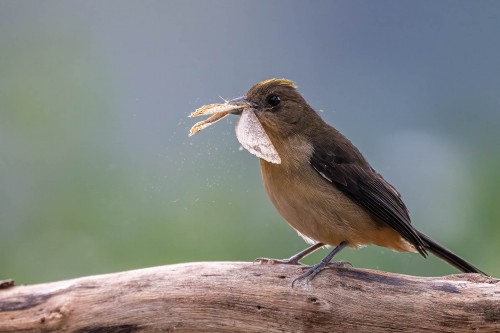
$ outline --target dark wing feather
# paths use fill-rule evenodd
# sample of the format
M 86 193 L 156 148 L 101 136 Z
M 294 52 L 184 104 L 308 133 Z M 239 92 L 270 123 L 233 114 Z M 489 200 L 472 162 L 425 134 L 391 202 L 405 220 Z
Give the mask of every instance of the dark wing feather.
M 409 213 L 401 198 L 400 194 L 372 168 L 368 164 L 356 149 L 354 156 L 350 156 L 344 149 L 337 145 L 328 145 L 327 148 L 316 145 L 310 161 L 311 166 L 325 179 L 348 196 L 355 202 L 381 221 L 389 226 L 399 233 L 409 242 L 414 245 L 418 252 L 426 256 L 425 244 L 417 232 L 411 225 Z

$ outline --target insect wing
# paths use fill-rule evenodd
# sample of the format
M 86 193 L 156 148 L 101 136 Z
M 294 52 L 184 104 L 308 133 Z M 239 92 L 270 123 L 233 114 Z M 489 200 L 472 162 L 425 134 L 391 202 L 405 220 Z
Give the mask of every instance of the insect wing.
M 230 112 L 219 112 L 221 113 L 216 113 L 207 119 L 203 121 L 201 121 L 195 124 L 190 130 L 189 136 L 191 136 L 206 128 L 211 125 L 220 120 L 228 116 Z
M 252 109 L 244 109 L 236 127 L 236 132 L 237 138 L 243 147 L 251 153 L 271 163 L 280 164 L 281 160 L 279 155 L 257 117 Z

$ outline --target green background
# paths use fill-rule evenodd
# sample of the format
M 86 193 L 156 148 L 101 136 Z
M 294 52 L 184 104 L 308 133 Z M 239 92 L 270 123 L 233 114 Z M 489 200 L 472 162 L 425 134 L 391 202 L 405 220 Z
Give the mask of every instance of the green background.
M 186 116 L 201 105 L 243 95 L 252 84 L 276 76 L 295 80 L 307 100 L 326 120 L 351 138 L 379 172 L 402 192 L 415 226 L 490 274 L 499 277 L 500 229 L 500 3 L 496 1 L 174 1 L 2 1 L 0 10 L 0 278 L 13 278 L 19 283 L 32 283 L 160 265 L 193 261 L 251 261 L 258 256 L 285 258 L 307 246 L 272 207 L 261 182 L 257 158 L 240 149 L 234 134 L 235 119 L 223 121 L 190 139 L 186 134 L 195 121 Z M 457 271 L 435 258 L 424 259 L 415 254 L 400 254 L 370 245 L 360 250 L 345 250 L 338 258 L 357 266 L 418 275 L 450 274 Z M 305 261 L 312 264 L 327 253 L 322 250 Z

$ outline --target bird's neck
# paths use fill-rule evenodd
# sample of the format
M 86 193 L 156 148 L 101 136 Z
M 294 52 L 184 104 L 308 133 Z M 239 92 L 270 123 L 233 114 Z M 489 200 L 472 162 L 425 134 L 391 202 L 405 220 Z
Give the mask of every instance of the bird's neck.
M 313 153 L 313 146 L 306 137 L 298 134 L 282 138 L 276 136 L 268 133 L 270 139 L 279 155 L 281 160 L 281 164 L 274 164 L 261 159 L 261 167 L 274 168 L 283 172 L 291 172 L 296 171 L 309 164 L 309 161 Z

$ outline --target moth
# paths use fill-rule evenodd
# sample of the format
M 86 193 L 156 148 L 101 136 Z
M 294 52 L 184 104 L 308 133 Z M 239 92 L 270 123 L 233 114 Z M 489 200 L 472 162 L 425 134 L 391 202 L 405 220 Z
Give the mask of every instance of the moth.
M 239 142 L 246 150 L 260 158 L 271 163 L 280 164 L 281 160 L 279 155 L 264 129 L 255 113 L 255 109 L 248 103 L 243 102 L 242 98 L 237 99 L 220 104 L 210 104 L 200 107 L 188 116 L 190 117 L 196 117 L 204 115 L 210 115 L 210 117 L 197 123 L 190 129 L 189 136 L 193 135 L 210 126 L 216 122 L 232 114 L 241 115 L 236 127 L 236 135 Z

